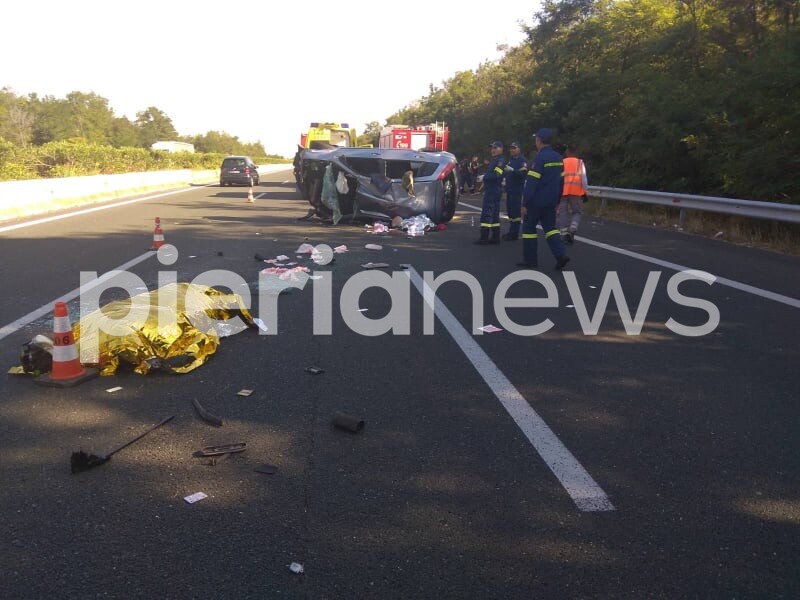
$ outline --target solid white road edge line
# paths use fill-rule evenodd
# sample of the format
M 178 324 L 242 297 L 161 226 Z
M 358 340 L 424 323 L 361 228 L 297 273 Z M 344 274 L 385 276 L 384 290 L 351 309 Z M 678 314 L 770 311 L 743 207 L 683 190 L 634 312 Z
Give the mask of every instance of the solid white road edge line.
M 7 325 L 0 328 L 0 340 L 14 333 L 31 322 L 44 316 L 53 311 L 53 306 L 55 302 L 62 301 L 66 303 L 77 297 L 81 294 L 113 278 L 116 271 L 124 271 L 133 266 L 151 257 L 156 255 L 156 251 L 149 251 L 100 276 L 96 279 L 85 285 L 75 289 Z
M 425 282 L 410 264 L 407 271 L 411 281 L 465 355 L 568 493 L 580 511 L 611 511 L 615 509 L 606 494 L 513 385 Z
M 167 196 L 186 192 L 199 187 L 209 187 L 215 184 L 208 184 L 206 185 L 191 187 L 143 197 L 139 197 L 124 201 L 101 205 L 69 212 L 64 214 L 55 215 L 4 227 L 0 227 L 0 233 L 60 220 L 76 216 L 109 209 Z
M 483 210 L 479 207 L 460 201 L 459 200 L 459 204 L 461 204 L 469 208 L 479 211 L 479 212 Z
M 729 279 L 712 274 L 716 279 L 714 283 L 726 286 L 754 295 L 790 306 L 796 308 L 800 308 L 800 300 Z M 673 270 L 678 271 L 690 270 L 690 267 L 685 266 L 655 258 L 642 254 L 585 238 L 576 236 L 575 240 L 603 249 Z

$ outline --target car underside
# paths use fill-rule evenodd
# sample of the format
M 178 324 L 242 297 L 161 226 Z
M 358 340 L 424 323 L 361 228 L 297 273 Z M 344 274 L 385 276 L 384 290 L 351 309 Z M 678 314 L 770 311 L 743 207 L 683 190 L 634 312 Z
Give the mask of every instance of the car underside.
M 295 176 L 300 193 L 307 199 L 320 218 L 330 219 L 338 212 L 344 221 L 362 218 L 391 220 L 396 217 L 405 218 L 426 214 L 434 223 L 443 223 L 452 219 L 458 202 L 459 186 L 455 157 L 451 153 L 377 148 L 330 148 L 322 149 L 300 149 L 294 161 Z M 332 207 L 330 195 L 323 201 L 326 172 L 328 177 L 343 183 L 334 196 L 338 206 Z

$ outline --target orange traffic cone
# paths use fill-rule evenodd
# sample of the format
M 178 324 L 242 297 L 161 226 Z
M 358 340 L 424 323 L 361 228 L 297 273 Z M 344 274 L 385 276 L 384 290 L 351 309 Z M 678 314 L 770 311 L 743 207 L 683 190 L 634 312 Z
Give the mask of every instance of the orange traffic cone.
M 253 190 L 252 185 L 249 189 L 248 197 L 247 202 L 250 203 L 254 203 L 254 201 Z
M 51 372 L 34 379 L 37 383 L 53 387 L 71 387 L 99 375 L 99 370 L 90 368 L 84 368 L 79 362 L 77 348 L 75 344 L 66 303 L 60 301 L 55 303 L 54 314 L 52 362 Z
M 153 243 L 150 250 L 157 250 L 165 244 L 163 232 L 161 228 L 160 221 L 160 217 L 155 217 L 155 226 L 153 239 Z

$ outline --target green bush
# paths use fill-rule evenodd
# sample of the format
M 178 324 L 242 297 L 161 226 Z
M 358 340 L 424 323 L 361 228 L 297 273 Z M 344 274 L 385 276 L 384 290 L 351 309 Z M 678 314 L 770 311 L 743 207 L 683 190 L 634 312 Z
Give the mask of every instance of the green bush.
M 116 147 L 89 143 L 81 139 L 62 140 L 38 146 L 19 147 L 0 138 L 0 180 L 78 176 L 183 169 L 203 170 L 218 169 L 225 155 L 218 153 L 173 153 L 133 147 Z M 252 157 L 257 164 L 290 163 L 284 158 L 272 156 Z

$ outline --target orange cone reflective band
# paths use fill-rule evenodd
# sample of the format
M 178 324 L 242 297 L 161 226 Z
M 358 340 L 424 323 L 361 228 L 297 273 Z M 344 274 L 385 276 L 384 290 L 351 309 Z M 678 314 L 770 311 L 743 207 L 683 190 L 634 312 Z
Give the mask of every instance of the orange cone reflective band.
M 66 304 L 60 301 L 55 303 L 54 312 L 52 363 L 52 368 L 51 372 L 36 379 L 37 383 L 58 387 L 70 387 L 97 375 L 98 371 L 94 369 L 85 369 L 80 363 Z
M 54 323 L 53 332 L 54 336 L 53 357 L 53 365 L 51 373 L 51 379 L 68 379 L 82 375 L 85 371 L 79 362 L 67 308 L 65 302 L 56 302 L 54 312 Z
M 160 221 L 160 217 L 155 217 L 155 227 L 154 231 L 153 244 L 150 249 L 153 250 L 157 250 L 165 244 L 163 232 L 161 228 Z

